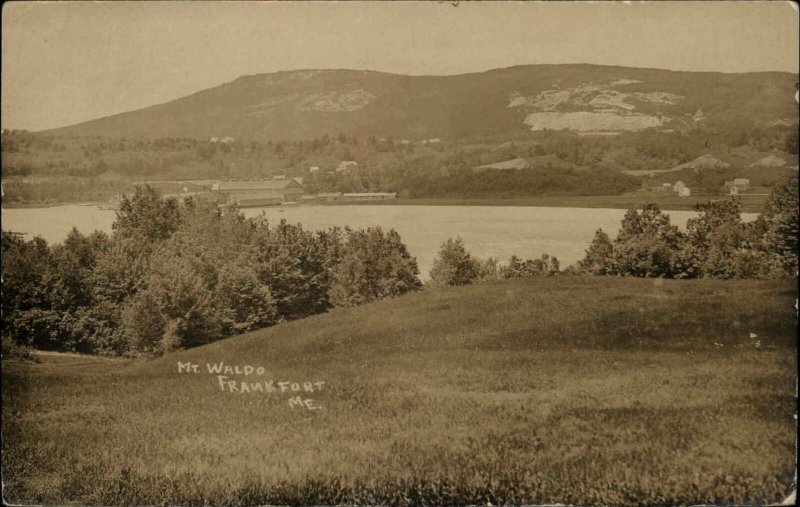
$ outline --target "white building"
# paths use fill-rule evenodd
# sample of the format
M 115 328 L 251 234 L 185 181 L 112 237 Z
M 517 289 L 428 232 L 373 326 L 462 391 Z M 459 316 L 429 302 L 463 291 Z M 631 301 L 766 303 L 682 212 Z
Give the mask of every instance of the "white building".
M 337 167 L 335 171 L 339 173 L 345 172 L 344 173 L 348 172 L 353 169 L 357 169 L 359 164 L 355 161 L 342 161 Z
M 723 188 L 727 191 L 729 195 L 739 195 L 740 193 L 750 189 L 750 180 L 746 178 L 737 178 L 731 181 L 726 181 Z

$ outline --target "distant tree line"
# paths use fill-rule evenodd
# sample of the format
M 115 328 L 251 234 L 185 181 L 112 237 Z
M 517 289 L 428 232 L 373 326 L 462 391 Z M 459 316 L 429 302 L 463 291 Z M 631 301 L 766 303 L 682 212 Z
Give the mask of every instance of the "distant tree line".
M 106 202 L 113 197 L 129 190 L 132 185 L 122 181 L 93 181 L 77 178 L 60 178 L 56 180 L 47 180 L 24 182 L 12 179 L 3 181 L 3 201 L 7 203 L 45 205 L 69 202 Z
M 603 169 L 584 170 L 578 169 L 533 168 L 518 170 L 494 170 L 477 173 L 470 171 L 462 171 L 455 174 L 433 178 L 422 182 L 411 191 L 412 197 L 509 196 L 546 195 L 615 195 L 636 190 L 641 185 L 638 179 L 619 172 Z
M 2 232 L 2 333 L 17 343 L 42 349 L 112 354 L 156 354 L 206 343 L 228 336 L 325 311 L 333 307 L 348 307 L 421 289 L 417 265 L 396 232 L 373 228 L 358 230 L 333 228 L 314 233 L 284 222 L 270 225 L 264 218 L 246 219 L 235 208 L 224 211 L 191 201 L 182 204 L 162 197 L 150 187 L 138 187 L 134 195 L 123 199 L 111 236 L 97 231 L 85 236 L 74 229 L 63 244 L 49 245 L 39 237 L 26 241 L 11 233 Z

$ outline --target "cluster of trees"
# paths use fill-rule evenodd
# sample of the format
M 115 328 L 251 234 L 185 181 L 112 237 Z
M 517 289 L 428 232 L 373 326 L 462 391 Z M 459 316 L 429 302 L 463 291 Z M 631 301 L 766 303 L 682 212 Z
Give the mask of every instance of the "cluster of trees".
M 770 126 L 754 126 L 750 125 L 746 127 L 726 126 L 715 129 L 714 133 L 718 143 L 733 147 L 748 146 L 759 151 L 784 151 L 794 155 L 798 155 L 798 130 L 797 125 L 790 125 L 778 124 Z
M 49 151 L 54 152 L 63 152 L 67 150 L 65 145 L 50 138 L 45 136 L 37 135 L 25 129 L 3 129 L 2 134 L 2 143 L 0 143 L 0 150 L 5 153 L 15 153 L 33 150 Z
M 467 251 L 462 238 L 449 239 L 441 245 L 431 271 L 428 286 L 433 287 L 458 286 L 480 282 L 520 278 L 529 278 L 556 275 L 560 270 L 560 263 L 556 258 L 544 253 L 540 259 L 529 260 L 523 260 L 515 256 L 511 257 L 508 263 L 502 264 L 496 259 L 491 257 L 484 259 L 475 258 Z
M 94 181 L 78 178 L 49 178 L 27 182 L 11 179 L 3 181 L 3 202 L 25 204 L 29 203 L 38 204 L 52 204 L 66 202 L 79 202 L 83 201 L 96 202 L 108 201 L 114 196 L 122 193 L 130 187 L 127 183 L 120 181 Z
M 356 230 L 334 228 L 314 233 L 289 223 L 269 224 L 264 218 L 246 219 L 235 209 L 223 211 L 192 201 L 163 200 L 151 187 L 139 188 L 134 195 L 123 200 L 110 236 L 98 231 L 85 236 L 74 229 L 63 244 L 49 246 L 39 237 L 27 242 L 10 233 L 2 233 L 2 332 L 20 344 L 46 349 L 115 354 L 154 354 L 207 343 L 217 339 L 339 307 L 352 306 L 421 289 L 417 265 L 396 232 L 372 228 Z
M 183 203 L 163 198 L 150 187 L 138 187 L 134 195 L 123 199 L 110 236 L 97 231 L 85 236 L 74 229 L 63 243 L 51 246 L 39 237 L 26 241 L 12 233 L 2 232 L 2 334 L 19 344 L 44 349 L 116 354 L 154 354 L 207 343 L 221 338 L 340 307 L 355 306 L 421 289 L 417 265 L 396 232 L 372 228 L 357 230 L 334 228 L 314 233 L 289 223 L 270 224 L 262 217 L 247 220 L 235 209 L 223 210 L 190 200 Z M 688 221 L 686 231 L 679 230 L 655 204 L 626 212 L 615 240 L 599 229 L 583 260 L 563 272 L 555 257 L 524 260 L 514 257 L 502 265 L 495 259 L 476 259 L 468 253 L 461 238 L 449 239 L 441 247 L 430 274 L 430 287 L 457 286 L 483 281 L 577 273 L 646 277 L 689 278 L 794 278 L 798 271 L 798 177 L 774 188 L 758 220 L 742 223 L 739 198 L 696 205 L 699 216 Z
M 730 199 L 697 204 L 695 208 L 699 216 L 688 220 L 685 232 L 680 231 L 655 204 L 646 205 L 642 210 L 629 210 L 623 218 L 619 233 L 613 241 L 599 228 L 582 261 L 562 271 L 557 259 L 546 254 L 539 259 L 524 261 L 513 255 L 507 264 L 501 264 L 494 258 L 477 259 L 467 251 L 462 238 L 450 239 L 442 244 L 435 260 L 428 285 L 432 287 L 456 286 L 485 281 L 557 275 L 592 274 L 644 277 L 687 278 L 763 278 L 767 279 L 796 278 L 798 273 L 798 179 L 796 175 L 784 183 L 773 188 L 763 211 L 755 221 L 743 222 L 741 218 L 741 200 L 736 195 Z
M 412 197 L 506 196 L 551 195 L 615 195 L 636 190 L 641 184 L 637 178 L 618 172 L 600 168 L 589 170 L 566 168 L 562 169 L 548 168 L 531 168 L 519 170 L 495 170 L 476 173 L 472 171 L 462 171 L 454 174 L 432 178 L 426 181 L 422 181 L 409 192 Z
M 699 216 L 688 221 L 686 232 L 681 232 L 657 206 L 652 204 L 640 211 L 630 210 L 624 216 L 618 236 L 612 242 L 605 232 L 598 230 L 583 260 L 579 262 L 576 269 L 582 272 L 605 275 L 678 278 L 791 278 L 797 276 L 798 262 L 798 179 L 795 175 L 786 183 L 773 188 L 763 211 L 755 221 L 746 223 L 741 220 L 740 200 L 736 197 L 726 201 L 713 201 L 694 206 Z

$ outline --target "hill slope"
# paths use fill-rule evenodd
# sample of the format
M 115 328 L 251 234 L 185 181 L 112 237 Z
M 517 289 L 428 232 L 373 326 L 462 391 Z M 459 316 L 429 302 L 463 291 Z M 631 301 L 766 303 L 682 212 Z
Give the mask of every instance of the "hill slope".
M 768 503 L 781 500 L 790 485 L 794 468 L 795 285 L 789 282 L 703 281 L 566 277 L 516 281 L 425 292 L 296 321 L 150 361 L 122 362 L 99 359 L 43 357 L 40 364 L 3 363 L 3 462 L 5 499 L 26 503 L 263 505 L 378 504 L 618 504 Z M 179 373 L 178 364 L 198 366 L 198 373 Z M 223 380 L 208 372 L 207 364 L 222 368 Z M 242 372 L 224 372 L 226 364 Z M 298 395 L 304 404 L 289 404 Z
M 530 65 L 454 76 L 408 76 L 369 71 L 341 70 L 302 70 L 253 75 L 170 102 L 50 131 L 59 134 L 141 137 L 180 137 L 203 138 L 229 136 L 239 139 L 305 139 L 340 132 L 357 135 L 374 135 L 417 140 L 517 133 L 533 129 L 571 129 L 581 131 L 622 131 L 646 128 L 680 129 L 702 122 L 711 125 L 729 123 L 767 124 L 778 121 L 797 123 L 794 96 L 796 76 L 785 73 L 758 73 L 738 74 L 700 73 L 588 65 Z

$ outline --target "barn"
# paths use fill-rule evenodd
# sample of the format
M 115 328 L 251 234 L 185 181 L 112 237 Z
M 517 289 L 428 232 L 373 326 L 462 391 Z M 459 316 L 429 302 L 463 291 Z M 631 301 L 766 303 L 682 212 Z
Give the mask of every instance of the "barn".
M 282 204 L 288 202 L 298 202 L 304 193 L 303 186 L 294 179 L 274 180 L 264 180 L 242 179 L 221 181 L 212 186 L 211 190 L 224 196 L 220 201 L 229 204 L 235 204 L 241 207 L 253 207 Z

